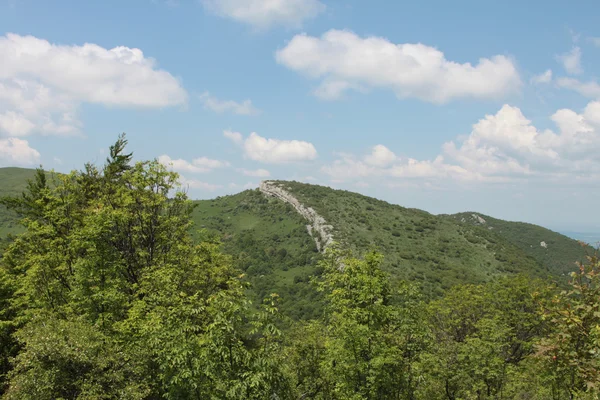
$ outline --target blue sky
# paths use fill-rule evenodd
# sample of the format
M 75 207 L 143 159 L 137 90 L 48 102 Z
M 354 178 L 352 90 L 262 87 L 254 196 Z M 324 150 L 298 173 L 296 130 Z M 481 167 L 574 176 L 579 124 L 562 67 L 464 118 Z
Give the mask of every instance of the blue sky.
M 158 158 L 178 171 L 192 198 L 208 198 L 255 187 L 261 179 L 293 179 L 361 192 L 399 204 L 438 213 L 474 210 L 501 218 L 537 223 L 559 230 L 600 231 L 600 224 L 595 217 L 600 193 L 600 85 L 597 80 L 600 57 L 600 5 L 595 1 L 531 1 L 527 2 L 437 1 L 403 2 L 376 0 L 191 0 L 65 1 L 0 0 L 0 166 L 42 166 L 62 171 L 80 168 L 87 161 L 103 162 L 105 150 L 121 132 L 126 132 L 137 159 Z

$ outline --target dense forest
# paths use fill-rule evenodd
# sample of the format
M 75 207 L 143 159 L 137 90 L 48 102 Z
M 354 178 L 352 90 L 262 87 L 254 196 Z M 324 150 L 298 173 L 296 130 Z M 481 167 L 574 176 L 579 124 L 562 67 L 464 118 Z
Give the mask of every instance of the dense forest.
M 493 230 L 454 221 L 454 215 L 440 221 L 415 211 L 410 225 L 398 215 L 384 220 L 385 213 L 356 214 L 357 222 L 341 228 L 339 240 L 322 255 L 316 254 L 307 235 L 305 241 L 292 234 L 299 224 L 283 205 L 278 214 L 288 223 L 263 237 L 243 233 L 227 238 L 214 234 L 226 221 L 206 203 L 203 226 L 193 226 L 199 209 L 178 187 L 178 176 L 156 161 L 133 162 L 123 136 L 113 145 L 104 166 L 87 165 L 80 171 L 50 175 L 39 169 L 20 196 L 6 196 L 1 203 L 21 218 L 21 233 L 4 242 L 0 271 L 0 390 L 4 399 L 534 399 L 597 399 L 600 394 L 600 260 L 592 253 L 571 272 L 568 284 L 556 278 L 559 266 L 536 261 L 536 253 L 519 252 L 518 244 L 500 246 Z M 300 290 L 271 292 L 261 279 L 274 262 L 285 264 L 284 272 L 293 270 L 302 259 L 301 272 L 280 276 L 302 285 Z M 460 275 L 461 253 L 485 270 L 466 269 Z M 301 313 L 291 307 L 290 299 L 310 297 Z M 255 197 L 243 207 L 270 207 L 269 200 Z M 421 260 L 406 254 L 412 245 L 424 247 Z M 452 245 L 450 231 L 460 232 L 459 254 Z M 352 240 L 353 229 L 357 238 L 376 249 L 367 252 Z M 390 237 L 368 228 L 384 222 Z M 328 199 L 313 191 L 313 201 L 326 204 Z M 286 237 L 298 241 L 296 247 L 281 245 Z M 243 252 L 225 252 L 236 243 Z M 391 243 L 389 238 L 404 236 L 407 240 Z M 488 259 L 487 247 L 500 257 Z M 335 220 L 335 206 L 325 218 Z M 244 214 L 234 203 L 229 210 Z M 429 274 L 427 283 L 416 277 Z M 266 263 L 248 262 L 263 257 Z M 281 312 L 282 303 L 292 312 Z M 445 247 L 447 252 L 430 250 Z

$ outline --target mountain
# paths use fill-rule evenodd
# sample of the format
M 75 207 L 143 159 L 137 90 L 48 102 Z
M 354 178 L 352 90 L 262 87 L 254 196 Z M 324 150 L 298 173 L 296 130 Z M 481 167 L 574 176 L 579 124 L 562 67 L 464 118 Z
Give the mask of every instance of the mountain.
M 34 178 L 35 170 L 22 168 L 8 167 L 10 168 L 0 168 L 0 197 L 7 196 L 14 196 L 19 195 L 26 189 L 28 179 Z M 8 211 L 5 207 L 0 205 L 0 240 L 10 234 L 15 234 L 21 232 L 22 228 L 18 223 L 18 217 L 12 212 Z
M 574 262 L 583 258 L 587 250 L 574 240 L 536 225 L 499 220 L 485 215 L 472 212 L 449 215 L 434 215 L 421 210 L 402 207 L 356 193 L 315 185 L 286 181 L 266 181 L 257 189 L 208 200 L 195 201 L 193 216 L 197 238 L 213 236 L 222 242 L 224 251 L 231 255 L 236 266 L 242 270 L 252 284 L 255 300 L 261 299 L 275 290 L 283 300 L 282 309 L 293 318 L 311 317 L 320 313 L 320 295 L 310 283 L 311 276 L 320 274 L 317 264 L 325 248 L 336 242 L 358 254 L 370 249 L 377 249 L 385 255 L 384 267 L 395 280 L 406 279 L 419 283 L 424 293 L 430 297 L 438 297 L 455 284 L 484 282 L 501 275 L 520 273 L 559 280 L 575 268 Z M 0 195 L 17 194 L 25 188 L 27 179 L 33 175 L 33 170 L 3 167 L 0 171 Z M 19 232 L 15 215 L 0 209 L 0 234 Z
M 486 228 L 504 239 L 508 242 L 518 247 L 525 253 L 534 258 L 543 265 L 547 266 L 553 275 L 558 276 L 567 274 L 574 269 L 573 261 L 581 259 L 583 245 L 567 236 L 536 225 L 522 222 L 511 222 L 498 219 L 486 215 L 470 212 L 465 212 L 448 216 L 463 224 L 467 224 Z M 593 250 L 589 245 L 583 250 L 589 252 Z

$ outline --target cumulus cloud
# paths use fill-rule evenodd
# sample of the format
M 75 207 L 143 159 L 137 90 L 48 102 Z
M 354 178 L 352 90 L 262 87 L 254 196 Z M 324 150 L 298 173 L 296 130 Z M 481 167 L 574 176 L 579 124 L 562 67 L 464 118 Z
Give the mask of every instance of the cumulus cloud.
M 480 58 L 476 64 L 454 62 L 446 59 L 443 53 L 435 48 L 420 44 L 395 44 L 384 38 L 378 37 L 361 37 L 350 31 L 331 30 L 319 37 L 309 36 L 305 34 L 297 35 L 283 48 L 276 52 L 277 62 L 312 79 L 320 79 L 321 83 L 314 93 L 325 99 L 337 99 L 347 90 L 358 90 L 363 91 L 373 88 L 387 88 L 392 90 L 401 98 L 412 97 L 435 103 L 443 103 L 456 98 L 497 98 L 518 90 L 521 83 L 516 67 L 510 59 L 502 55 L 497 55 L 490 58 Z
M 313 18 L 325 10 L 325 5 L 318 0 L 201 0 L 206 9 L 220 16 L 232 19 L 239 22 L 245 23 L 259 29 L 267 29 L 277 25 L 296 28 L 300 27 L 305 20 Z
M 229 130 L 225 130 L 224 132 L 223 130 L 223 136 L 230 140 L 237 145 L 239 145 L 243 143 L 243 136 L 242 134 L 238 132 L 234 132 Z
M 44 134 L 75 134 L 81 129 L 81 123 L 76 119 L 77 107 L 83 103 L 94 103 L 108 106 L 157 108 L 184 104 L 187 100 L 187 94 L 178 80 L 166 71 L 158 69 L 154 60 L 145 56 L 140 49 L 121 46 L 109 49 L 94 44 L 74 45 L 64 45 L 54 44 L 39 38 L 8 33 L 0 38 L 0 109 L 2 134 L 10 136 L 22 136 L 38 131 Z
M 183 159 L 173 159 L 166 155 L 162 155 L 158 157 L 158 161 L 164 165 L 178 172 L 205 173 L 217 168 L 229 166 L 229 163 L 223 161 L 211 159 L 204 157 L 196 158 L 190 162 Z
M 376 164 L 368 162 L 374 151 L 360 158 L 353 155 L 342 155 L 331 164 L 324 166 L 322 170 L 336 181 L 359 180 L 369 177 L 417 178 L 425 180 L 449 179 L 467 181 L 503 182 L 518 179 L 583 180 L 600 180 L 600 141 L 600 102 L 594 101 L 589 103 L 581 113 L 568 109 L 557 110 L 550 118 L 557 127 L 557 131 L 537 129 L 523 114 L 519 108 L 505 104 L 496 114 L 486 116 L 474 124 L 470 134 L 462 139 L 445 143 L 442 147 L 442 152 L 432 160 L 424 160 L 396 157 L 391 162 Z
M 571 78 L 560 78 L 556 81 L 558 86 L 563 88 L 568 89 L 575 91 L 584 96 L 589 98 L 600 99 L 600 84 L 594 81 L 583 82 L 577 79 Z
M 217 184 L 213 184 L 201 181 L 194 179 L 190 179 L 180 176 L 179 182 L 182 187 L 186 188 L 199 189 L 204 191 L 213 192 L 217 190 L 222 188 L 224 186 Z
M 305 141 L 293 140 L 284 140 L 268 138 L 263 137 L 254 132 L 244 139 L 242 133 L 225 130 L 222 135 L 230 140 L 235 144 L 242 147 L 245 157 L 259 162 L 273 164 L 282 164 L 314 160 L 317 156 L 317 152 L 313 144 Z
M 549 69 L 544 72 L 538 75 L 536 75 L 531 78 L 531 82 L 535 84 L 541 84 L 550 83 L 552 79 L 552 70 Z
M 15 165 L 20 166 L 31 166 L 39 163 L 40 158 L 40 154 L 37 150 L 30 147 L 27 140 L 16 138 L 5 138 L 0 140 L 0 165 L 5 166 L 11 166 Z
M 238 171 L 242 173 L 243 175 L 247 176 L 265 178 L 270 177 L 271 174 L 268 170 L 264 169 L 249 170 L 245 169 L 239 169 Z
M 365 162 L 370 165 L 375 166 L 384 167 L 394 162 L 397 158 L 395 154 L 385 146 L 379 144 L 373 147 L 371 153 L 365 157 Z
M 368 154 L 361 158 L 348 154 L 342 154 L 340 158 L 336 160 L 331 164 L 323 166 L 321 170 L 336 182 L 342 182 L 352 180 L 361 180 L 368 177 L 391 178 L 415 178 L 430 179 L 449 178 L 467 180 L 476 179 L 476 176 L 460 166 L 447 164 L 442 156 L 438 156 L 433 161 L 425 160 L 422 161 L 411 158 L 405 158 L 395 157 L 393 163 L 374 165 L 367 162 L 371 154 Z
M 213 111 L 217 113 L 224 113 L 229 112 L 238 115 L 252 116 L 260 114 L 260 110 L 254 107 L 251 100 L 247 99 L 240 103 L 232 100 L 220 100 L 213 96 L 211 96 L 209 92 L 205 92 L 198 97 L 203 102 L 205 109 Z
M 244 141 L 244 151 L 246 156 L 253 160 L 265 163 L 280 164 L 304 161 L 313 160 L 317 157 L 317 152 L 313 144 L 305 141 L 293 140 L 284 140 L 265 138 L 254 132 Z
M 228 185 L 230 189 L 239 190 L 245 190 L 254 189 L 258 187 L 259 185 L 258 183 L 250 182 L 246 182 L 248 183 L 242 185 L 240 184 L 235 183 L 231 183 Z
M 562 64 L 567 73 L 575 75 L 583 72 L 581 65 L 581 57 L 582 55 L 580 47 L 574 46 L 571 51 L 557 56 L 557 60 Z

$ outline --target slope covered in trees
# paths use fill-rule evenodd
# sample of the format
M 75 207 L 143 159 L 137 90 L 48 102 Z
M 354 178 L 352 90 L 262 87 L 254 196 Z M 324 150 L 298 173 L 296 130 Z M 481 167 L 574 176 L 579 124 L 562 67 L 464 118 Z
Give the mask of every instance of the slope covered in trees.
M 519 223 L 502 221 L 502 229 L 495 230 L 485 226 L 462 222 L 460 218 L 450 218 L 444 215 L 436 216 L 420 210 L 406 208 L 355 193 L 295 182 L 273 182 L 285 187 L 304 204 L 313 208 L 333 226 L 336 239 L 348 247 L 360 252 L 374 247 L 386 256 L 383 266 L 392 276 L 418 282 L 424 292 L 431 296 L 438 296 L 454 285 L 460 283 L 480 283 L 505 274 L 524 273 L 540 277 L 561 277 L 573 270 L 576 262 L 584 259 L 586 252 L 576 241 L 532 224 L 531 237 L 502 234 L 511 229 L 519 231 Z M 549 256 L 531 250 L 528 245 L 541 237 L 547 237 L 551 247 Z M 547 231 L 553 233 L 544 236 Z
M 295 182 L 276 181 L 272 184 L 282 186 L 305 205 L 314 209 L 333 226 L 335 240 L 359 253 L 375 249 L 386 255 L 382 266 L 395 279 L 405 279 L 416 283 L 428 297 L 438 297 L 454 285 L 464 283 L 482 283 L 499 276 L 522 273 L 538 277 L 553 277 L 565 281 L 568 274 L 589 250 L 581 247 L 576 241 L 538 226 L 504 221 L 472 213 L 436 216 L 420 210 L 406 208 L 355 193 Z M 282 294 L 282 308 L 287 315 L 296 318 L 310 318 L 322 311 L 320 296 L 309 283 L 311 276 L 320 271 L 317 265 L 320 255 L 306 228 L 306 221 L 289 205 L 277 199 L 264 195 L 257 190 L 248 190 L 235 195 L 208 200 L 194 201 L 191 232 L 197 240 L 208 235 L 223 243 L 223 250 L 230 255 L 252 284 L 255 299 L 260 299 L 272 291 Z M 2 174 L 8 177 L 4 190 L 14 194 L 26 187 L 24 180 L 31 170 L 1 169 Z M 7 219 L 2 226 L 14 233 L 19 229 L 15 214 L 4 210 Z
M 27 187 L 27 181 L 35 176 L 35 170 L 22 168 L 8 167 L 10 168 L 0 168 L 0 196 L 19 196 Z M 9 210 L 4 206 L 0 205 L 0 240 L 10 234 L 21 232 L 22 228 L 18 223 L 18 218 L 17 214 Z
M 242 252 L 237 244 L 251 228 L 268 228 L 254 214 L 262 209 L 262 218 L 273 218 L 267 210 L 276 209 L 283 224 L 252 237 L 254 247 L 262 251 L 275 233 L 285 238 L 279 247 L 299 239 L 294 233 L 300 223 L 284 203 L 274 203 L 254 191 L 226 199 L 228 206 L 205 203 L 196 209 L 181 191 L 173 195 L 178 177 L 156 161 L 132 163 L 123 137 L 115 143 L 104 166 L 85 165 L 84 170 L 54 177 L 51 185 L 41 169 L 28 184 L 23 196 L 2 199 L 2 203 L 23 217 L 24 231 L 9 244 L 0 262 L 0 394 L 7 399 L 317 399 L 321 400 L 448 399 L 596 399 L 600 393 L 600 261 L 592 255 L 572 273 L 569 290 L 558 289 L 553 283 L 524 274 L 494 274 L 484 283 L 454 285 L 434 300 L 421 282 L 391 278 L 384 254 L 374 251 L 352 253 L 352 236 L 339 230 L 340 244 L 330 246 L 325 253 L 304 263 L 317 266 L 309 284 L 321 297 L 325 312 L 302 321 L 290 321 L 279 310 L 284 293 L 267 293 L 261 304 L 251 304 L 247 296 L 249 284 L 241 270 L 250 270 L 257 255 Z M 229 235 L 222 247 L 234 246 L 234 256 L 225 255 L 211 231 Z M 308 253 L 315 253 L 308 242 L 297 242 L 290 257 L 302 257 L 304 244 Z M 192 215 L 204 221 L 208 231 L 194 233 Z M 226 206 L 234 221 L 218 219 Z M 415 211 L 412 222 L 422 226 L 416 216 L 427 217 Z
M 576 241 L 561 234 L 533 224 L 500 220 L 489 216 L 477 213 L 467 212 L 448 216 L 461 223 L 472 225 L 491 230 L 497 235 L 512 244 L 518 247 L 524 252 L 549 268 L 552 274 L 556 276 L 568 275 L 573 269 L 573 262 L 582 260 L 582 246 Z

